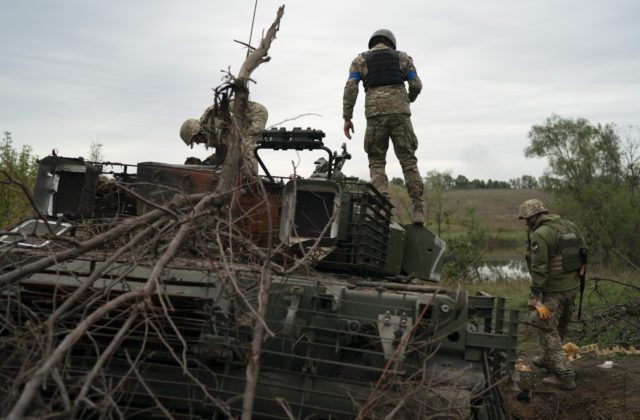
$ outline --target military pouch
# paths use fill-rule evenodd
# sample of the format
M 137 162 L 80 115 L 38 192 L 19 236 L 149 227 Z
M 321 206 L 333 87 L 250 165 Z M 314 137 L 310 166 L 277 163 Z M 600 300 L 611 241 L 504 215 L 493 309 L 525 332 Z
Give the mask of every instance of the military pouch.
M 562 257 L 562 272 L 571 272 L 579 269 L 581 265 L 581 259 L 579 243 L 576 233 L 571 232 L 558 234 L 558 252 Z

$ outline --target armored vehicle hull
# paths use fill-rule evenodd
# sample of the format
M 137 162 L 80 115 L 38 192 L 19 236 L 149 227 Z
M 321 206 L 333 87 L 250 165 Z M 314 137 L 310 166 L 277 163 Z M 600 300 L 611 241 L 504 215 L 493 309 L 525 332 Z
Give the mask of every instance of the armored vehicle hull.
M 390 418 L 451 417 L 502 418 L 501 397 L 496 383 L 516 380 L 513 368 L 517 331 L 517 312 L 505 310 L 505 299 L 449 291 L 439 285 L 446 244 L 423 226 L 392 223 L 392 204 L 370 184 L 342 176 L 330 153 L 330 170 L 307 179 L 252 178 L 239 178 L 237 191 L 227 205 L 200 215 L 173 257 L 159 266 L 164 251 L 173 247 L 171 230 L 157 220 L 187 220 L 175 204 L 178 200 L 214 190 L 221 168 L 145 162 L 137 165 L 137 173 L 115 172 L 113 180 L 100 179 L 106 165 L 59 157 L 44 158 L 34 194 L 42 217 L 13 227 L 14 234 L 0 237 L 3 243 L 0 308 L 6 319 L 1 338 L 1 386 L 6 395 L 18 395 L 30 368 L 44 365 L 60 351 L 59 368 L 47 378 L 28 412 L 34 416 L 53 413 L 75 417 L 132 417 L 227 418 L 241 416 L 246 398 L 252 398 L 252 418 Z M 286 147 L 319 149 L 318 131 L 303 130 L 288 138 L 286 131 L 266 133 L 262 147 Z M 260 366 L 254 388 L 250 373 L 251 366 Z M 3 402 L 2 414 L 10 411 L 15 397 Z M 133 227 L 109 236 L 127 222 Z M 167 219 L 150 219 L 159 210 Z M 98 238 L 110 238 L 93 247 Z M 148 224 L 133 224 L 147 217 Z

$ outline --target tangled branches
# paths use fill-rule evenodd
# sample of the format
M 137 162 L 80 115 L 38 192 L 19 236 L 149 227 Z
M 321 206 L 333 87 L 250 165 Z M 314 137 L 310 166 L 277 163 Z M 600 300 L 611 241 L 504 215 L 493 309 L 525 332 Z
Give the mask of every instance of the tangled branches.
M 118 347 L 117 343 L 140 329 L 140 325 L 132 329 L 130 324 L 143 317 L 146 329 L 153 328 L 159 312 L 182 344 L 182 353 L 179 357 L 170 344 L 165 346 L 182 366 L 187 375 L 186 343 L 171 314 L 174 304 L 160 289 L 167 284 L 162 279 L 163 273 L 172 259 L 177 256 L 179 247 L 191 232 L 203 229 L 197 222 L 205 216 L 219 212 L 220 207 L 210 205 L 219 195 L 214 193 L 202 196 L 191 208 L 194 197 L 184 200 L 175 200 L 171 211 L 182 216 L 177 221 L 167 212 L 158 210 L 127 220 L 102 234 L 81 242 L 79 246 L 42 256 L 34 262 L 7 272 L 1 278 L 6 291 L 2 307 L 6 313 L 5 330 L 4 347 L 12 356 L 5 359 L 22 373 L 12 384 L 6 395 L 14 395 L 24 379 L 25 383 L 18 399 L 9 413 L 7 418 L 18 418 L 23 416 L 50 375 L 68 377 L 70 373 L 57 374 L 65 360 L 73 357 L 74 347 L 78 342 L 95 341 L 94 350 L 99 360 L 107 361 Z M 61 263 L 83 256 L 87 257 L 90 252 L 128 234 L 128 241 L 112 253 L 102 259 L 93 254 L 89 267 L 83 269 L 79 267 L 72 271 Z M 42 273 L 54 265 L 58 281 L 51 293 L 36 290 L 36 286 L 23 281 L 19 288 L 5 286 L 37 272 Z M 85 396 L 102 363 L 98 362 L 85 380 L 72 383 L 72 387 L 81 389 L 73 406 L 67 401 L 64 405 L 66 410 L 78 411 L 87 400 Z M 112 328 L 121 323 L 111 344 L 103 349 L 95 338 L 108 326 Z M 29 357 L 21 361 L 25 343 L 40 343 L 40 348 L 29 353 Z M 133 273 L 144 269 L 145 263 L 150 264 L 143 277 L 131 280 Z M 166 332 L 155 327 L 157 338 L 162 342 Z M 31 294 L 25 304 L 24 296 L 12 295 L 14 291 Z M 20 328 L 26 322 L 30 333 L 26 337 Z M 66 387 L 60 385 L 59 395 L 70 395 Z M 165 250 L 160 254 L 154 255 L 158 248 Z M 103 287 L 95 289 L 96 282 L 100 282 Z M 223 406 L 211 397 L 212 403 Z M 147 343 L 142 339 L 142 348 Z
M 191 319 L 192 312 L 178 290 L 187 282 L 197 283 L 196 292 L 188 289 L 181 292 L 197 294 L 203 289 L 243 301 L 237 308 L 251 308 L 248 312 L 258 319 L 264 316 L 266 295 L 269 287 L 269 258 L 256 268 L 262 272 L 256 285 L 245 279 L 244 285 L 221 250 L 230 245 L 237 233 L 232 230 L 238 216 L 232 217 L 229 206 L 239 179 L 240 148 L 247 105 L 249 75 L 265 58 L 283 13 L 282 6 L 274 23 L 260 44 L 247 58 L 238 76 L 229 87 L 235 95 L 234 122 L 229 133 L 229 150 L 213 192 L 176 197 L 168 206 L 161 206 L 142 215 L 119 220 L 112 228 L 99 228 L 100 233 L 68 241 L 59 240 L 36 257 L 20 257 L 20 251 L 6 250 L 0 277 L 2 321 L 2 376 L 0 384 L 5 397 L 1 410 L 9 419 L 20 418 L 26 414 L 58 416 L 80 416 L 88 409 L 111 416 L 124 416 L 123 408 L 138 414 L 141 406 L 171 418 L 171 407 L 167 407 L 156 397 L 162 388 L 153 366 L 166 365 L 168 359 L 181 368 L 176 374 L 189 384 L 184 391 L 191 395 L 175 395 L 175 400 L 186 397 L 190 405 L 213 406 L 230 417 L 231 412 L 228 404 L 211 395 L 207 383 L 215 380 L 190 349 L 184 336 L 188 333 L 201 334 L 202 320 L 223 309 L 205 305 L 196 311 L 202 319 Z M 191 240 L 190 253 L 210 257 L 202 260 L 199 268 L 224 280 L 220 286 L 213 286 L 187 270 L 170 278 L 171 262 L 178 258 L 184 243 Z M 259 353 L 264 321 L 257 321 L 254 352 Z M 76 371 L 78 364 L 95 363 L 87 374 Z M 149 370 L 143 376 L 139 369 L 143 360 Z M 245 400 L 252 399 L 248 383 Z M 252 366 L 251 375 L 257 375 L 257 364 Z M 217 258 L 213 258 L 210 246 L 215 247 Z M 249 416 L 252 407 L 245 402 Z M 139 402 L 149 398 L 150 405 Z

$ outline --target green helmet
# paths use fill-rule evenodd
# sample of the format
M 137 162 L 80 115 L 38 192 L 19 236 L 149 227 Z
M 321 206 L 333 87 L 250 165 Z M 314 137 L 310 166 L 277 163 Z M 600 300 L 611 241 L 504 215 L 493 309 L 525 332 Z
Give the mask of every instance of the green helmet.
M 385 38 L 389 40 L 393 45 L 393 49 L 396 49 L 396 39 L 394 35 L 390 30 L 386 29 L 379 29 L 372 34 L 369 41 L 368 47 L 371 48 L 373 47 L 372 42 L 373 38 L 380 36 Z
M 201 126 L 199 121 L 195 119 L 187 119 L 182 125 L 180 131 L 180 136 L 187 146 L 191 146 L 193 142 L 194 137 L 201 133 Z
M 519 210 L 519 219 L 527 219 L 532 216 L 542 213 L 548 212 L 547 208 L 541 200 L 537 199 L 530 199 L 521 204 Z

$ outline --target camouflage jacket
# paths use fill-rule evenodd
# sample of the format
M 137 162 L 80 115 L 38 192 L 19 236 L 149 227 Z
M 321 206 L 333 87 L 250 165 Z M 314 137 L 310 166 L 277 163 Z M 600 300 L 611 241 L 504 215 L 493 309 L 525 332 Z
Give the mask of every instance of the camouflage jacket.
M 266 124 L 268 119 L 268 112 L 266 108 L 262 104 L 255 102 L 250 101 L 249 103 L 248 122 L 247 120 L 246 137 L 254 139 L 252 138 L 259 136 L 260 132 L 265 129 Z
M 408 92 L 404 84 L 371 87 L 367 90 L 365 100 L 365 114 L 367 118 L 378 115 L 395 114 L 411 114 L 409 104 L 415 100 L 422 88 L 422 83 L 416 72 L 412 58 L 404 52 L 399 51 L 399 63 L 401 71 L 408 83 Z M 344 88 L 343 101 L 343 119 L 350 121 L 353 117 L 353 111 L 358 95 L 358 83 L 367 76 L 367 65 L 364 57 L 362 53 L 352 61 L 349 71 L 349 77 Z M 370 50 L 388 48 L 383 44 L 378 44 Z
M 532 277 L 531 290 L 533 294 L 537 295 L 541 292 L 557 292 L 571 290 L 579 287 L 579 270 L 565 272 L 562 268 L 562 261 L 559 251 L 558 242 L 558 234 L 571 231 L 576 234 L 581 248 L 586 248 L 586 244 L 582 235 L 576 225 L 563 219 L 559 215 L 549 214 L 541 217 L 534 229 L 529 231 L 529 245 L 531 256 L 530 272 Z
M 246 132 L 245 133 L 245 139 L 258 140 L 260 132 L 265 129 L 268 118 L 268 112 L 265 106 L 257 102 L 249 101 L 249 106 L 245 123 Z M 217 135 L 217 131 L 222 125 L 222 121 L 218 118 L 214 116 L 214 106 L 212 105 L 205 110 L 200 120 L 200 124 L 207 138 L 212 138 Z M 216 142 L 208 141 L 207 144 L 212 147 Z M 229 108 L 233 109 L 233 99 L 229 104 Z

